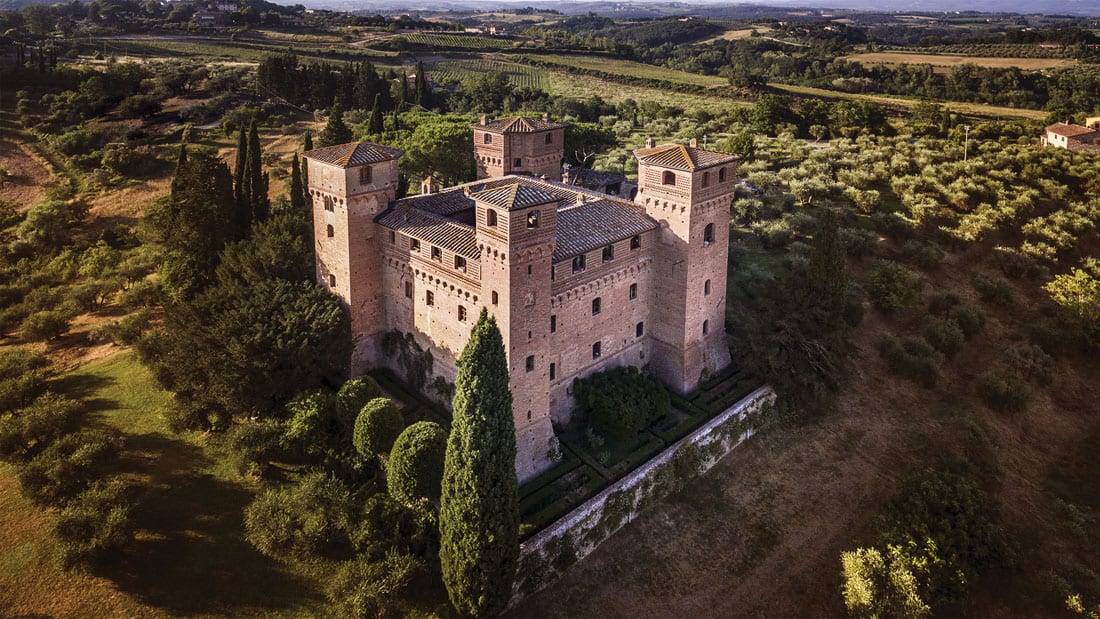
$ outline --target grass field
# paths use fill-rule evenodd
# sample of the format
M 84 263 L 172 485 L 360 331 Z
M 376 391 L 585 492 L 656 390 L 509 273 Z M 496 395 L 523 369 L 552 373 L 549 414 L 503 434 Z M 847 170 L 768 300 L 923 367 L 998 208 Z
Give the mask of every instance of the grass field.
M 730 83 L 724 78 L 690 73 L 627 60 L 593 56 L 551 55 L 529 56 L 533 60 L 542 60 L 581 69 L 599 71 L 637 78 L 662 80 L 670 82 L 712 88 L 726 86 Z
M 162 38 L 143 37 L 122 39 L 104 39 L 85 43 L 83 52 L 92 53 L 105 50 L 109 54 L 123 55 L 147 58 L 191 58 L 229 60 L 241 62 L 258 62 L 267 55 L 288 52 L 287 42 L 275 40 L 264 42 L 235 42 L 222 40 L 180 37 Z M 295 51 L 302 60 L 341 61 L 346 59 L 363 60 L 397 55 L 375 50 L 345 46 L 335 48 L 308 46 L 296 46 Z
M 252 499 L 256 488 L 233 469 L 226 451 L 197 433 L 178 435 L 169 431 L 160 413 L 170 403 L 170 395 L 158 387 L 132 351 L 123 351 L 109 358 L 86 365 L 56 380 L 51 388 L 86 400 L 91 410 L 89 425 L 113 426 L 123 433 L 126 443 L 122 465 L 125 477 L 141 483 L 146 492 L 134 511 L 139 532 L 134 544 L 116 560 L 90 573 L 66 572 L 56 562 L 57 547 L 48 534 L 48 516 L 21 496 L 11 467 L 0 466 L 0 616 L 142 616 L 299 616 L 320 613 L 323 597 L 317 577 L 296 573 L 260 555 L 242 538 L 242 508 Z
M 763 25 L 759 25 L 748 28 L 737 28 L 728 30 L 718 35 L 705 40 L 700 43 L 704 44 L 722 40 L 738 40 L 750 38 L 754 32 L 761 36 L 773 32 L 773 29 L 768 26 Z
M 964 64 L 974 64 L 982 67 L 999 68 L 1008 68 L 1015 67 L 1024 70 L 1039 70 L 1072 66 L 1076 64 L 1076 60 L 1053 58 L 1036 58 L 992 57 L 957 55 L 926 54 L 905 52 L 869 52 L 846 57 L 847 60 L 869 65 L 930 64 L 934 67 L 947 69 Z
M 489 51 L 507 49 L 513 47 L 513 41 L 507 39 L 459 34 L 419 33 L 403 34 L 386 40 L 388 46 L 393 49 L 398 49 L 404 46 L 422 48 L 434 48 L 454 50 Z
M 778 83 L 769 83 L 770 87 L 790 93 L 826 98 L 870 101 L 892 107 L 907 109 L 917 104 L 918 100 L 884 95 L 855 94 L 810 87 L 790 85 Z M 970 115 L 995 118 L 1023 118 L 1037 120 L 1045 119 L 1048 115 L 1046 111 L 1014 108 L 981 104 L 957 102 L 943 102 L 943 105 L 955 111 Z

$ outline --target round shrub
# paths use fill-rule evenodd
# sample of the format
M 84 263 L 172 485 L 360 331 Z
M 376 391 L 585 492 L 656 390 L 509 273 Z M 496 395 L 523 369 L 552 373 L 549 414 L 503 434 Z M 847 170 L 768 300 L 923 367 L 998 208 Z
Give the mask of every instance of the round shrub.
M 109 556 L 133 540 L 134 533 L 128 485 L 119 480 L 97 482 L 72 500 L 60 513 L 51 527 L 61 546 L 64 564 L 71 565 L 85 563 Z
M 31 314 L 24 319 L 20 325 L 20 329 L 24 338 L 31 341 L 46 341 L 55 339 L 69 330 L 69 318 L 63 313 L 59 311 L 40 311 Z
M 65 434 L 73 430 L 84 412 L 84 408 L 81 402 L 48 392 L 39 396 L 28 406 L 16 411 L 11 415 L 0 418 L 0 459 L 18 462 L 26 461 L 40 453 Z
M 956 307 L 951 310 L 951 317 L 958 325 L 961 329 L 966 339 L 970 339 L 982 331 L 986 322 L 986 314 L 980 309 L 968 304 L 963 304 Z
M 281 442 L 285 429 L 283 422 L 276 420 L 261 420 L 257 421 L 247 421 L 233 427 L 229 434 L 229 441 L 236 458 L 239 473 L 261 476 L 269 469 L 270 461 L 283 454 Z
M 424 497 L 437 503 L 440 498 L 444 459 L 448 434 L 440 425 L 433 422 L 421 421 L 411 425 L 400 434 L 393 445 L 387 469 L 387 483 L 390 496 L 402 504 L 410 504 Z
M 22 348 L 15 348 L 0 352 L 0 412 L 8 411 L 28 405 L 46 389 L 47 369 L 50 363 L 46 357 Z
M 839 237 L 844 247 L 846 254 L 857 259 L 861 259 L 867 256 L 873 255 L 878 251 L 879 239 L 879 235 L 871 231 L 858 228 L 841 228 L 839 231 Z
M 1050 384 L 1053 380 L 1055 360 L 1040 347 L 1036 345 L 1021 344 L 1007 350 L 1005 354 L 1006 361 L 1008 365 L 1026 379 L 1033 380 L 1042 385 Z
M 946 290 L 948 291 L 938 291 L 932 294 L 929 304 L 929 312 L 935 315 L 944 317 L 948 316 L 953 308 L 961 303 L 961 299 L 955 291 Z
M 906 261 L 926 270 L 933 269 L 939 266 L 944 257 L 944 252 L 934 245 L 915 240 L 905 241 L 901 248 L 901 255 Z
M 383 391 L 374 379 L 366 375 L 348 379 L 341 387 L 337 395 L 342 406 L 348 411 L 358 413 L 370 401 L 384 396 Z
M 894 261 L 879 261 L 869 275 L 865 288 L 872 303 L 881 310 L 887 312 L 898 311 L 912 307 L 919 301 L 920 294 L 924 281 L 920 276 Z
M 349 490 L 336 478 L 317 472 L 306 476 L 297 483 L 285 488 L 268 490 L 258 496 L 245 510 L 246 539 L 263 554 L 273 558 L 282 559 L 288 556 L 300 559 L 314 558 L 319 556 L 334 557 L 345 555 L 350 551 L 350 539 L 352 500 Z
M 924 335 L 927 342 L 948 358 L 952 358 L 962 347 L 966 339 L 962 330 L 953 319 L 932 319 L 925 329 Z
M 374 398 L 364 405 L 355 421 L 353 441 L 355 448 L 362 456 L 371 457 L 389 452 L 395 441 L 404 428 L 404 423 L 400 412 L 392 401 L 386 398 Z
M 1027 384 L 1015 373 L 1002 369 L 994 369 L 980 375 L 977 380 L 977 390 L 982 399 L 992 408 L 1008 412 L 1021 412 L 1026 409 L 1030 399 L 1030 394 Z
M 787 221 L 783 219 L 779 219 L 765 222 L 757 222 L 752 225 L 752 229 L 754 233 L 760 240 L 764 248 L 769 249 L 783 248 L 792 241 L 794 237 L 794 232 Z
M 574 392 L 578 402 L 588 413 L 593 427 L 602 434 L 622 438 L 633 437 L 649 425 L 666 414 L 670 407 L 670 398 L 664 386 L 657 380 L 646 376 L 633 366 L 624 366 L 601 372 L 575 382 Z
M 118 437 L 99 431 L 86 430 L 61 437 L 27 464 L 18 474 L 22 492 L 35 503 L 41 505 L 61 506 L 85 490 L 102 475 L 104 468 L 116 459 L 121 448 L 121 441 Z

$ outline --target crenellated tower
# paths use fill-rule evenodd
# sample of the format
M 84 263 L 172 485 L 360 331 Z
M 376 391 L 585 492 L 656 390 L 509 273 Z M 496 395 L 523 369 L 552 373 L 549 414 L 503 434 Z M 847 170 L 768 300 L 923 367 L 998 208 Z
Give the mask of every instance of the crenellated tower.
M 481 299 L 496 319 L 504 340 L 508 360 L 517 443 L 516 470 L 521 482 L 547 468 L 549 443 L 554 434 L 549 413 L 549 350 L 551 267 L 556 235 L 557 197 L 535 187 L 514 183 L 470 193 L 476 209 L 476 238 L 481 258 Z
M 398 183 L 398 161 L 403 151 L 371 143 L 353 142 L 309 151 L 303 154 L 307 165 L 314 226 L 317 281 L 338 296 L 349 310 L 354 346 L 351 367 L 353 376 L 380 364 L 381 338 L 385 330 L 383 291 L 380 271 L 377 267 L 379 229 L 373 219 L 394 200 Z
M 547 114 L 540 119 L 517 117 L 490 120 L 487 116 L 483 116 L 479 123 L 472 125 L 474 136 L 474 153 L 478 179 L 514 174 L 542 177 L 554 181 L 561 181 L 561 169 L 564 153 L 564 124 L 550 121 Z
M 699 149 L 693 140 L 689 145 L 671 144 L 656 146 L 650 141 L 647 147 L 633 152 L 638 161 L 639 187 L 635 200 L 647 213 L 661 224 L 655 256 L 653 323 L 650 333 L 654 344 L 653 366 L 657 373 L 668 385 L 681 392 L 688 392 L 697 385 L 704 371 L 716 372 L 731 362 L 725 335 L 725 306 L 729 232 L 729 208 L 734 196 L 737 156 Z

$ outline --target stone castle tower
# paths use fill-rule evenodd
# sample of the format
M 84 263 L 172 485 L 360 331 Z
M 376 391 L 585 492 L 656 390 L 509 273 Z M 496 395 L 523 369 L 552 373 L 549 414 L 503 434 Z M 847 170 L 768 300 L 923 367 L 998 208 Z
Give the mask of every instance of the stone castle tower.
M 311 151 L 306 158 L 308 167 L 309 193 L 312 198 L 317 277 L 320 284 L 341 298 L 350 311 L 352 334 L 355 339 L 351 367 L 353 376 L 378 365 L 381 348 L 380 339 L 384 333 L 382 281 L 377 265 L 379 230 L 374 220 L 394 200 L 398 183 L 398 159 L 404 154 L 400 150 L 368 143 L 350 143 Z
M 511 174 L 529 175 L 555 181 L 561 181 L 561 165 L 563 161 L 565 124 L 550 121 L 548 116 L 544 115 L 541 120 L 522 117 L 491 120 L 486 116 L 472 126 L 474 133 L 474 153 L 478 179 L 490 178 Z
M 729 207 L 734 195 L 733 169 L 726 166 L 736 160 L 734 156 L 698 149 L 693 139 L 689 145 L 670 144 L 654 147 L 652 141 L 647 141 L 647 147 L 633 152 L 638 161 L 639 189 L 635 201 L 662 225 L 654 279 L 659 289 L 652 311 L 656 318 L 651 332 L 654 343 L 653 366 L 662 380 L 678 391 L 685 392 L 696 386 L 705 370 L 712 372 L 729 365 L 730 357 L 724 331 L 729 229 Z

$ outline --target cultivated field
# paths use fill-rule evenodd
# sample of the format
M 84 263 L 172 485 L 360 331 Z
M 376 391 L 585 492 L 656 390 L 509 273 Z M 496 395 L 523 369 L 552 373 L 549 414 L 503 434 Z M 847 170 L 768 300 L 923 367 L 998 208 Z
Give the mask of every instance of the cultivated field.
M 759 35 L 764 35 L 773 32 L 773 29 L 767 26 L 760 25 L 747 28 L 738 28 L 728 30 L 718 35 L 702 41 L 703 44 L 723 40 L 738 40 L 751 37 L 755 33 Z
M 716 88 L 729 85 L 725 78 L 685 72 L 632 61 L 594 56 L 552 55 L 528 56 L 532 60 L 540 60 L 584 70 L 597 71 L 616 74 L 634 78 L 661 80 L 669 82 L 711 88 Z
M 1015 67 L 1025 70 L 1039 70 L 1072 66 L 1076 64 L 1075 60 L 1055 58 L 1031 58 L 926 54 L 906 52 L 869 52 L 846 57 L 847 60 L 869 65 L 930 64 L 934 67 L 947 69 L 964 64 L 974 64 L 982 67 L 999 68 Z
M 826 98 L 834 98 L 870 101 L 890 107 L 907 109 L 917 104 L 918 100 L 886 95 L 854 94 L 811 87 L 774 83 L 769 83 L 770 87 L 790 93 Z M 956 102 L 942 102 L 947 107 L 952 110 L 966 114 L 991 118 L 1023 118 L 1037 120 L 1046 118 L 1049 113 L 1039 110 L 1033 110 L 972 103 Z
M 452 81 L 461 81 L 465 76 L 475 73 L 501 73 L 507 75 L 511 84 L 516 87 L 525 88 L 530 88 L 549 91 L 548 71 L 530 66 L 482 58 L 482 59 L 448 60 L 439 62 L 428 70 L 437 83 Z

